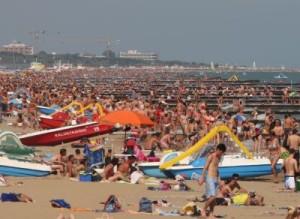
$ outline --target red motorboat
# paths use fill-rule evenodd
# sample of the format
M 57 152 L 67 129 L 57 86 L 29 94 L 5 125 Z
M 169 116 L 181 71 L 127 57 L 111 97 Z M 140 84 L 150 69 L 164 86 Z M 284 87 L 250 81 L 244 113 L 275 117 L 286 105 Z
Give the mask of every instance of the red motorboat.
M 70 114 L 67 112 L 72 112 L 71 114 L 75 116 L 76 123 L 79 124 L 85 123 L 88 121 L 99 121 L 99 118 L 105 114 L 105 112 L 102 106 L 98 103 L 94 104 L 94 103 L 88 105 L 84 107 L 81 103 L 75 101 L 59 110 L 60 111 L 56 111 L 52 114 L 48 115 L 41 115 L 39 119 L 39 123 L 41 128 L 46 129 L 60 128 L 61 127 L 66 126 L 67 123 L 70 122 Z M 94 112 L 95 109 L 98 112 Z
M 39 119 L 39 123 L 41 128 L 46 129 L 50 129 L 62 127 L 65 125 L 70 118 L 68 114 L 64 112 L 57 112 L 52 115 L 49 116 L 45 115 L 41 115 Z
M 60 128 L 53 129 L 40 131 L 20 136 L 18 137 L 24 145 L 33 146 L 48 146 L 55 145 L 63 143 L 66 143 L 80 139 L 84 137 L 89 137 L 106 134 L 114 132 L 114 127 L 110 125 L 106 125 L 95 122 L 90 122 L 86 123 L 72 126 L 68 126 Z

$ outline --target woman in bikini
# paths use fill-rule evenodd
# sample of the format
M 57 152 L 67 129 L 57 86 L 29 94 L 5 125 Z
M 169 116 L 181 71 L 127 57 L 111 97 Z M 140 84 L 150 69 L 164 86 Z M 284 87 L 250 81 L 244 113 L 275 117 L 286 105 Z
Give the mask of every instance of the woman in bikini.
M 280 157 L 281 152 L 280 148 L 281 148 L 279 143 L 278 138 L 277 139 L 274 132 L 271 132 L 270 137 L 271 138 L 267 139 L 267 145 L 269 152 L 269 158 L 271 163 L 272 171 L 275 183 L 278 183 L 277 174 L 278 176 L 276 169 L 276 165 Z

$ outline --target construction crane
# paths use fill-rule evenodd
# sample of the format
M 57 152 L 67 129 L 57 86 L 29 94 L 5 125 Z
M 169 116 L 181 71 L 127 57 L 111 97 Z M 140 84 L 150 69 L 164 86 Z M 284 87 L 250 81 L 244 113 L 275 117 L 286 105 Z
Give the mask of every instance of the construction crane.
M 45 35 L 46 33 L 46 31 L 44 30 L 40 30 L 42 31 L 32 31 L 27 33 L 32 37 L 33 50 L 34 49 L 33 53 L 35 54 L 39 52 L 38 46 L 39 48 L 39 42 L 41 38 L 41 36 Z
M 114 45 L 118 45 L 120 42 L 120 40 L 114 40 L 111 38 L 98 38 L 96 41 L 96 42 L 101 44 L 105 44 L 106 51 L 107 50 L 112 50 L 112 46 Z
M 112 38 L 108 37 L 91 37 L 86 37 L 66 36 L 67 37 L 62 37 L 62 39 L 61 43 L 65 44 L 66 43 L 76 43 L 85 44 L 89 43 L 98 44 L 104 44 L 105 46 L 105 50 L 112 50 L 112 47 L 119 44 L 120 42 L 120 40 L 113 40 Z

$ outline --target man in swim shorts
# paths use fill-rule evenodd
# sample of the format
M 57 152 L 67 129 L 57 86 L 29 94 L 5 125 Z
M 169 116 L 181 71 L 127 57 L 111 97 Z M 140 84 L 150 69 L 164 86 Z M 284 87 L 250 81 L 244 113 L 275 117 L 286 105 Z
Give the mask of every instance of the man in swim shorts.
M 206 163 L 203 169 L 202 174 L 199 180 L 199 184 L 202 185 L 205 181 L 206 185 L 206 194 L 207 200 L 203 209 L 203 216 L 209 216 L 206 213 L 209 207 L 209 215 L 212 213 L 215 205 L 216 197 L 218 189 L 219 173 L 218 168 L 220 161 L 226 150 L 226 146 L 223 144 L 219 144 L 216 149 L 216 151 L 209 155 L 207 159 Z
M 292 147 L 289 151 L 289 156 L 288 158 L 284 160 L 283 166 L 285 174 L 285 189 L 294 191 L 296 186 L 295 185 L 295 176 L 299 171 L 298 164 L 297 166 L 297 161 L 295 158 L 295 154 L 296 152 Z

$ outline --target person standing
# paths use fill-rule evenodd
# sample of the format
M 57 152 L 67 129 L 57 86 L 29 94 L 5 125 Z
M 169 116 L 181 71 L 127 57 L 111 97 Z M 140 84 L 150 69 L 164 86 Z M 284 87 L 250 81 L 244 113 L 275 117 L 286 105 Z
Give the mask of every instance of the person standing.
M 207 200 L 204 207 L 202 212 L 203 216 L 208 216 L 207 213 L 208 207 L 209 209 L 209 215 L 213 213 L 214 208 L 218 189 L 219 173 L 218 167 L 222 157 L 225 154 L 226 150 L 226 146 L 222 143 L 217 145 L 216 150 L 216 151 L 209 155 L 207 159 L 200 178 L 199 179 L 199 185 L 202 185 L 205 181 L 206 185 L 206 196 Z
M 285 189 L 288 190 L 294 191 L 296 187 L 295 182 L 295 177 L 299 170 L 297 163 L 297 161 L 295 158 L 295 149 L 291 148 L 289 150 L 289 156 L 286 160 L 285 158 L 283 165 L 285 174 Z
M 295 151 L 295 158 L 297 162 L 299 168 L 300 158 L 299 154 L 300 150 L 300 136 L 298 135 L 298 131 L 297 129 L 293 129 L 292 132 L 292 134 L 288 136 L 287 143 L 290 149 L 294 149 Z

